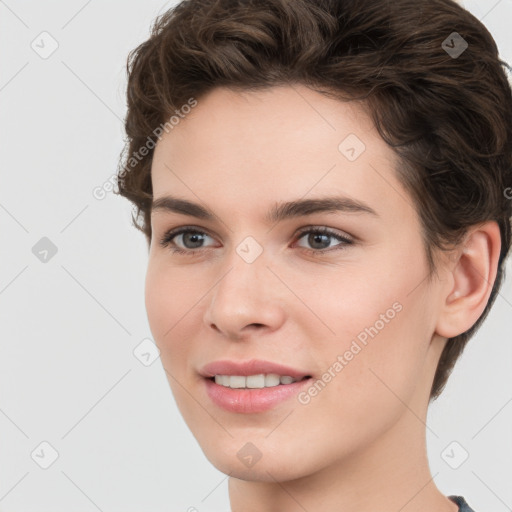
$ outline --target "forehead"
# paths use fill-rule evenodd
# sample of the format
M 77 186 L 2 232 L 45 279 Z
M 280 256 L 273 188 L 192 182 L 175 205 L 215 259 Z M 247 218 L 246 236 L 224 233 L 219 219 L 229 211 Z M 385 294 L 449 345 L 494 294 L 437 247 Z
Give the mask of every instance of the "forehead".
M 234 206 L 248 210 L 257 209 L 275 200 L 292 200 L 305 195 L 324 195 L 338 193 L 378 205 L 382 208 L 394 208 L 397 219 L 412 207 L 412 202 L 398 181 L 394 171 L 398 160 L 391 148 L 382 140 L 362 105 L 355 102 L 344 102 L 333 99 L 298 84 L 255 91 L 237 91 L 226 88 L 216 88 L 198 100 L 197 106 L 167 133 L 163 134 L 155 149 L 152 168 L 154 198 L 169 194 L 207 203 L 223 205 L 228 198 Z

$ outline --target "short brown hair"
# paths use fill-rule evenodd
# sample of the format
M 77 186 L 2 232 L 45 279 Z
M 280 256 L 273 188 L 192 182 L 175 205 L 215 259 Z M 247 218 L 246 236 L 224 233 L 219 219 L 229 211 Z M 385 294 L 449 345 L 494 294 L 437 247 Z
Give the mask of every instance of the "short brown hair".
M 501 247 L 497 274 L 487 306 L 478 320 L 470 329 L 448 341 L 440 358 L 430 395 L 432 401 L 441 393 L 456 361 L 487 315 L 499 291 L 505 272 L 505 260 L 511 245 L 512 202 L 506 192 L 512 185 L 512 92 L 494 39 L 481 22 L 453 0 L 185 0 L 156 19 L 149 38 L 130 53 L 127 62 L 128 82 L 127 95 L 128 107 L 125 125 L 127 140 L 118 171 L 118 193 L 132 201 L 136 209 L 134 224 L 151 241 L 151 167 L 154 144 L 142 159 L 138 153 L 173 113 L 192 98 L 198 98 L 218 86 L 247 90 L 298 83 L 341 100 L 362 100 L 382 137 L 399 156 L 400 165 L 396 172 L 413 199 L 421 221 L 423 238 L 431 276 L 437 269 L 432 249 L 446 250 L 460 243 L 469 227 L 491 219 L 499 223 Z M 454 46 L 454 37 L 469 46 L 459 55 L 449 54 L 447 48 Z

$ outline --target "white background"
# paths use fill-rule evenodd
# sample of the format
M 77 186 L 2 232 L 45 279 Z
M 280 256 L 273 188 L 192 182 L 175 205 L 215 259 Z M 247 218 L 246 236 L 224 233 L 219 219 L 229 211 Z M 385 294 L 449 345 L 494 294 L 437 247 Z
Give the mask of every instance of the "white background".
M 124 136 L 122 123 L 125 113 L 125 63 L 128 52 L 148 37 L 151 21 L 175 2 L 110 0 L 36 1 L 0 0 L 0 139 L 1 143 L 0 234 L 0 509 L 5 512 L 80 511 L 184 511 L 193 506 L 200 512 L 229 510 L 226 476 L 210 465 L 178 412 L 159 359 L 147 367 L 134 357 L 133 349 L 151 335 L 145 314 L 143 293 L 147 251 L 145 238 L 130 225 L 131 204 L 110 192 L 104 200 L 95 200 L 91 191 L 115 174 Z M 508 277 L 489 318 L 466 349 L 440 399 L 430 407 L 427 437 L 432 474 L 442 493 L 463 495 L 476 512 L 504 512 L 512 509 L 512 351 L 510 321 L 512 310 L 511 263 Z M 512 64 L 512 0 L 479 0 L 464 3 L 492 31 L 504 59 Z M 457 469 L 452 469 L 440 455 L 453 440 L 469 452 L 469 458 Z M 30 46 L 44 30 L 60 45 L 48 59 L 42 59 Z M 43 462 L 40 442 L 49 442 L 60 456 L 48 469 L 42 469 L 30 456 L 35 449 Z M 37 259 L 31 249 L 42 237 L 48 237 L 59 250 L 46 264 Z M 460 457 L 460 448 L 455 446 L 454 457 Z

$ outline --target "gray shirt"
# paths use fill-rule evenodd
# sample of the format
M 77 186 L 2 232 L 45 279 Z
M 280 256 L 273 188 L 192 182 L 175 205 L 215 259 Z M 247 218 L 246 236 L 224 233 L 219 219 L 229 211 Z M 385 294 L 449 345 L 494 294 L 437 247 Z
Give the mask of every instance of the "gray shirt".
M 462 496 L 451 495 L 447 497 L 455 502 L 459 507 L 459 512 L 475 512 L 468 504 Z

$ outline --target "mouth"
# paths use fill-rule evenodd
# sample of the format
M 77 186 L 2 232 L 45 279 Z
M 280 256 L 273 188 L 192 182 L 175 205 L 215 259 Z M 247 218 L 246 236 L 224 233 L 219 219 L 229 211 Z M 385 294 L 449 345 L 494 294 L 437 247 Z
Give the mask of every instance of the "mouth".
M 281 378 L 277 381 L 278 375 L 263 375 L 248 376 L 248 382 L 246 376 L 218 375 L 211 377 L 204 377 L 205 391 L 212 403 L 228 412 L 240 414 L 249 414 L 262 413 L 269 410 L 274 409 L 283 404 L 299 397 L 306 387 L 311 385 L 312 377 L 308 375 L 288 383 L 289 379 L 282 378 L 286 383 L 281 383 Z M 271 386 L 262 385 L 262 377 L 269 378 Z M 229 377 L 229 385 L 215 382 Z M 232 378 L 234 387 L 230 386 Z M 260 381 L 251 382 L 256 379 Z
M 230 412 L 239 413 L 258 413 L 273 409 L 297 396 L 309 385 L 313 378 L 311 373 L 306 370 L 273 361 L 257 359 L 249 360 L 219 360 L 211 362 L 202 367 L 198 372 L 203 379 L 205 386 L 204 390 L 211 401 L 218 406 Z

